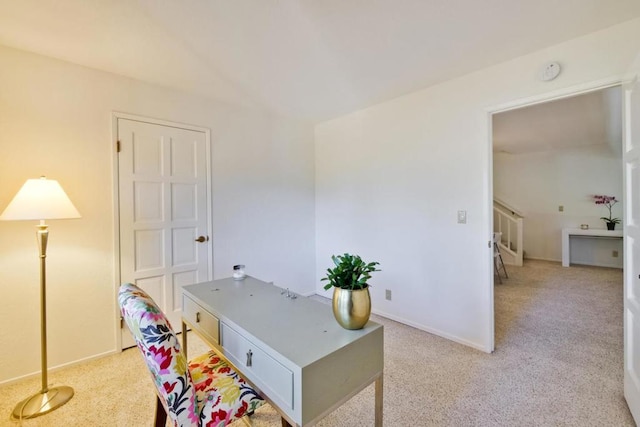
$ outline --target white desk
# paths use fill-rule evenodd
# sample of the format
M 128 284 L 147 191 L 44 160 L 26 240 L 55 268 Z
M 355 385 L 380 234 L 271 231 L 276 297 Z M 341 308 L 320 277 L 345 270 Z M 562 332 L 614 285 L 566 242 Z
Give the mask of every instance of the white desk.
M 562 229 L 562 266 L 567 267 L 570 265 L 570 241 L 569 243 L 570 236 L 584 236 L 612 238 L 622 238 L 623 234 L 622 230 L 593 229 L 567 228 Z
M 289 423 L 301 426 L 311 426 L 370 384 L 375 382 L 375 426 L 382 427 L 383 373 L 383 326 L 371 321 L 362 330 L 350 331 L 340 327 L 333 316 L 331 306 L 300 296 L 295 299 L 287 298 L 280 288 L 248 276 L 240 282 L 230 278 L 183 287 L 183 333 L 188 325 L 232 364 Z

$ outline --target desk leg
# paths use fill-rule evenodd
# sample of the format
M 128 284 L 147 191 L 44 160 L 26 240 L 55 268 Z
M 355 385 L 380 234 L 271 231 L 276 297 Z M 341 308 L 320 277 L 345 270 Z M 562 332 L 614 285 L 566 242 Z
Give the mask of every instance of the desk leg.
M 186 359 L 188 360 L 187 351 L 187 326 L 184 322 L 180 322 L 182 323 L 182 349 Z
M 383 427 L 383 375 L 381 374 L 379 378 L 375 382 L 375 427 Z
M 570 241 L 569 239 L 570 237 L 567 231 L 563 230 L 562 232 L 562 236 L 561 240 L 562 244 L 562 266 L 565 267 L 569 267 L 570 265 Z

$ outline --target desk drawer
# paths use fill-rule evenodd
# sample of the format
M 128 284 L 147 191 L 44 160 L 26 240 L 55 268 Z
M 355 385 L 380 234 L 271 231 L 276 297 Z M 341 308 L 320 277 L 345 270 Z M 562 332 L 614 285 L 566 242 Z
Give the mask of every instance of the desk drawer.
M 278 396 L 278 400 L 274 399 L 276 404 L 284 405 L 289 408 L 293 409 L 293 373 L 267 354 L 261 349 L 224 323 L 221 326 L 222 345 L 225 354 L 249 380 L 253 382 L 261 389 L 270 389 L 270 397 Z
M 182 317 L 186 320 L 205 338 L 215 344 L 219 346 L 219 322 L 217 318 L 204 309 L 198 304 L 187 296 L 183 296 L 183 310 Z

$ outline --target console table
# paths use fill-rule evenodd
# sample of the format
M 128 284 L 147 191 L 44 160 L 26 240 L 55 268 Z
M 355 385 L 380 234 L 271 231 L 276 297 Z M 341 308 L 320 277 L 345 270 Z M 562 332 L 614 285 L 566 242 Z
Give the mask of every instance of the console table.
M 562 266 L 567 267 L 570 265 L 570 244 L 569 240 L 572 235 L 578 236 L 614 238 L 622 238 L 623 236 L 622 230 L 591 229 L 569 228 L 562 228 Z
M 371 321 L 361 330 L 349 331 L 339 326 L 333 316 L 331 306 L 305 297 L 284 294 L 280 288 L 248 276 L 244 280 L 224 279 L 183 287 L 183 348 L 186 349 L 187 325 L 231 363 L 282 416 L 284 425 L 311 426 L 370 384 L 375 382 L 375 426 L 382 427 L 383 377 L 383 326 Z

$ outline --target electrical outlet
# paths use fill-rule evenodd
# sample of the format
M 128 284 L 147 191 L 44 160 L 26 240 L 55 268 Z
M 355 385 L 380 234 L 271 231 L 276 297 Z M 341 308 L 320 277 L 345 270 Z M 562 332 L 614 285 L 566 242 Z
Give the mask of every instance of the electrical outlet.
M 457 213 L 457 222 L 460 224 L 466 224 L 467 220 L 467 212 L 464 210 L 459 210 Z
M 561 205 L 558 207 L 558 211 L 560 212 L 563 212 L 564 211 L 564 207 L 565 206 Z
M 385 299 L 391 301 L 392 299 L 392 295 L 391 290 L 387 289 L 385 291 Z
M 612 257 L 618 257 L 619 254 L 617 250 L 613 250 L 612 253 Z

